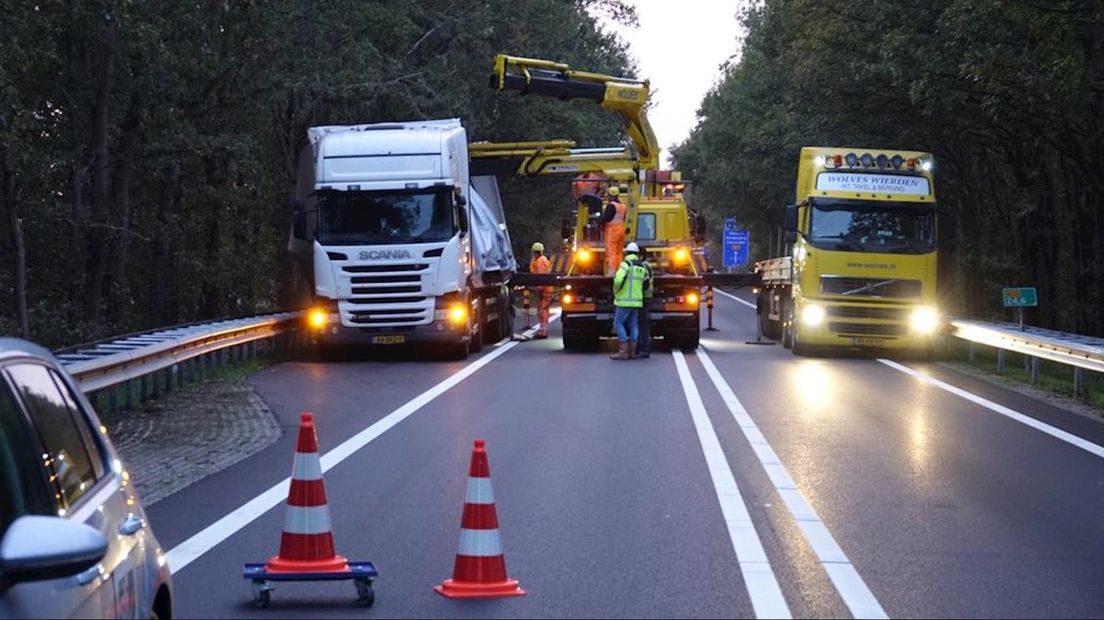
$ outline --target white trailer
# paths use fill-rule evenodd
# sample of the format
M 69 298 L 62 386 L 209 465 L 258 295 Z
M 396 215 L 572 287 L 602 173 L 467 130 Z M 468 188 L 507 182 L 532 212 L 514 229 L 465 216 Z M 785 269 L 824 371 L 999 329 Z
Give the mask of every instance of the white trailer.
M 422 343 L 442 344 L 460 358 L 512 333 L 508 279 L 517 270 L 494 177 L 470 178 L 467 133 L 458 119 L 365 125 L 312 127 L 308 131 L 309 144 L 300 154 L 293 226 L 288 246 L 313 297 L 309 319 L 313 336 L 327 358 L 352 345 L 383 346 Z

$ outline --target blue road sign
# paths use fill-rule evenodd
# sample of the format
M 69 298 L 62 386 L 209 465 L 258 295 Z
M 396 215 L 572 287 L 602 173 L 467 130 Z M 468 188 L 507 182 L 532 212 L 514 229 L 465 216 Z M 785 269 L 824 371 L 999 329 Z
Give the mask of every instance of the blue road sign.
M 723 236 L 723 267 L 728 268 L 746 266 L 748 262 L 750 235 L 749 231 L 736 229 L 734 219 L 730 218 L 726 220 Z

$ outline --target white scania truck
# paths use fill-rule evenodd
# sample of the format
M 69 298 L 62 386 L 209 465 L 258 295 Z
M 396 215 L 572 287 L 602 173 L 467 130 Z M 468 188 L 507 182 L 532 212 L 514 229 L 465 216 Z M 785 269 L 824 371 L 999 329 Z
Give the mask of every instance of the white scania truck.
M 301 280 L 312 296 L 309 327 L 324 359 L 337 357 L 349 345 L 386 346 L 426 343 L 441 345 L 460 358 L 512 333 L 511 306 L 506 282 L 516 269 L 495 177 L 470 178 L 467 133 L 458 119 L 443 120 L 309 128 L 307 145 L 300 154 L 293 224 L 288 248 L 296 258 Z

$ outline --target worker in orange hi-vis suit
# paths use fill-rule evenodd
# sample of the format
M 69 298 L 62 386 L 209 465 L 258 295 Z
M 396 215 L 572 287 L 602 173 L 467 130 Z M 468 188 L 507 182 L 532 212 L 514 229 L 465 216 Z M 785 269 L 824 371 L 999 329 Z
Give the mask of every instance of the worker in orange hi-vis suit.
M 537 303 L 538 329 L 534 338 L 543 339 L 548 337 L 548 328 L 553 292 L 553 286 L 544 286 L 535 288 L 535 295 Z M 530 272 L 536 274 L 546 274 L 551 272 L 551 265 L 548 259 L 544 254 L 544 246 L 540 241 L 532 244 L 532 258 L 530 264 Z
M 626 206 L 621 203 L 619 198 L 620 190 L 615 184 L 608 189 L 608 202 L 599 222 L 604 225 L 603 237 L 605 244 L 605 275 L 612 277 L 619 267 L 622 260 L 626 229 Z

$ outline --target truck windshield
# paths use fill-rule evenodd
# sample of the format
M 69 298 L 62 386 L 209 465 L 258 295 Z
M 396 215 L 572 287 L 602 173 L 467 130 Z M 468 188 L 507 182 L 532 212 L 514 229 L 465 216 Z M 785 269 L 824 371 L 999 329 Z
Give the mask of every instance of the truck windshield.
M 454 213 L 451 190 L 442 188 L 406 191 L 393 190 L 383 191 L 346 191 L 324 190 L 318 192 L 319 224 L 318 241 L 324 245 L 358 245 L 412 243 L 447 241 L 455 234 Z
M 815 247 L 832 250 L 919 254 L 934 250 L 934 205 L 896 202 L 872 202 L 841 200 L 814 199 L 812 203 L 810 228 L 807 240 Z

